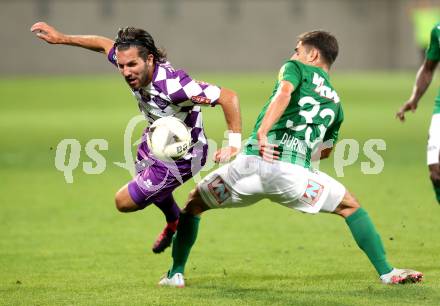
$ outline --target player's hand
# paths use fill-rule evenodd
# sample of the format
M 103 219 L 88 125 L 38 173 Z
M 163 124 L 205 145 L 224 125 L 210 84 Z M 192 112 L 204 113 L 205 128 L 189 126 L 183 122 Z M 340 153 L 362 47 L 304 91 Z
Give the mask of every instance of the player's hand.
M 264 160 L 271 162 L 274 160 L 278 160 L 279 158 L 280 152 L 276 150 L 278 146 L 274 144 L 270 144 L 267 139 L 267 137 L 265 134 L 258 132 L 257 135 L 260 157 L 261 155 Z
M 51 26 L 44 22 L 37 22 L 32 26 L 30 30 L 34 33 L 35 33 L 37 37 L 51 44 L 57 44 L 62 43 L 62 40 L 64 35 L 56 30 L 55 28 Z
M 229 146 L 228 147 L 222 148 L 216 151 L 214 154 L 213 158 L 216 163 L 225 163 L 229 161 L 239 153 L 239 149 L 235 147 Z
M 417 108 L 417 103 L 413 101 L 409 100 L 402 106 L 396 114 L 396 117 L 402 122 L 406 121 L 405 120 L 405 112 L 410 111 L 415 112 Z

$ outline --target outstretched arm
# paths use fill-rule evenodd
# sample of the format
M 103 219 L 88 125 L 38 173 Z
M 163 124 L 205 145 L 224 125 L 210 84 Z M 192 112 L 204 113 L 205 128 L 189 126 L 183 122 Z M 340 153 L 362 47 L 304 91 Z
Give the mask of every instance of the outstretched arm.
M 430 84 L 432 80 L 435 69 L 437 67 L 438 61 L 434 61 L 426 59 L 422 65 L 417 73 L 415 82 L 412 93 L 408 101 L 406 101 L 396 114 L 396 116 L 402 123 L 405 119 L 405 112 L 410 111 L 415 112 L 418 105 L 420 99 L 426 91 Z
M 108 38 L 100 36 L 92 35 L 67 35 L 58 31 L 53 27 L 44 22 L 37 22 L 31 27 L 31 31 L 35 33 L 37 37 L 51 44 L 61 44 L 80 47 L 94 51 L 104 53 L 105 53 L 107 56 L 114 44 L 114 41 Z
M 221 149 L 217 150 L 214 155 L 214 160 L 217 162 L 226 162 L 238 153 L 241 147 L 241 118 L 239 104 L 239 100 L 237 94 L 231 90 L 226 88 L 222 88 L 219 96 L 218 104 L 222 107 L 227 125 L 230 132 L 229 137 L 229 146 Z

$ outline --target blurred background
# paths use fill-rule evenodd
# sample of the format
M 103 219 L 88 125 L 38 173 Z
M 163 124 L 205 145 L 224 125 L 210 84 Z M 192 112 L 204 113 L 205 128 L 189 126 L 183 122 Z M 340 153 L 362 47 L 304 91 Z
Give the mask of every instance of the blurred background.
M 438 1 L 377 0 L 77 0 L 0 0 L 0 305 L 295 305 L 440 305 L 439 232 L 440 209 L 435 199 L 426 165 L 426 139 L 439 79 L 435 78 L 414 115 L 409 113 L 403 125 L 395 119 L 395 112 L 408 99 L 433 26 L 440 18 Z M 36 21 L 44 21 L 69 34 L 96 34 L 113 38 L 119 28 L 130 25 L 146 29 L 167 52 L 173 67 L 185 69 L 193 78 L 233 89 L 240 96 L 243 124 L 243 139 L 248 136 L 261 109 L 272 91 L 280 66 L 292 55 L 298 34 L 315 29 L 332 31 L 340 41 L 340 54 L 331 73 L 331 81 L 342 101 L 345 117 L 340 139 L 357 140 L 359 153 L 356 161 L 344 168 L 344 177 L 336 177 L 333 157 L 322 162 L 320 168 L 346 185 L 368 211 L 381 234 L 391 262 L 398 267 L 411 268 L 425 272 L 426 282 L 420 286 L 385 288 L 353 240 L 343 221 L 327 214 L 305 215 L 266 201 L 245 209 L 208 212 L 202 220 L 198 241 L 187 267 L 189 288 L 178 292 L 156 288 L 156 282 L 170 266 L 170 249 L 158 257 L 151 252 L 151 245 L 166 222 L 159 210 L 152 205 L 139 213 L 121 214 L 114 207 L 114 193 L 132 178 L 127 170 L 115 165 L 124 161 L 124 132 L 130 119 L 139 114 L 137 104 L 117 70 L 101 54 L 70 46 L 51 46 L 35 37 L 29 30 Z M 80 160 L 73 172 L 73 183 L 69 184 L 55 166 L 56 147 L 65 139 L 76 139 L 81 146 Z M 226 127 L 221 107 L 203 109 L 207 137 L 221 145 Z M 85 174 L 85 164 L 97 165 L 85 149 L 92 139 L 105 139 L 109 147 L 98 151 L 106 160 L 105 171 L 95 175 Z M 383 171 L 373 175 L 363 174 L 362 167 L 374 164 L 365 153 L 365 144 L 373 138 L 386 142 L 386 150 L 373 149 L 384 161 Z M 191 179 L 172 193 L 181 208 L 195 182 Z M 131 144 L 139 138 L 146 122 L 136 125 Z M 199 174 L 203 177 L 215 167 L 211 161 Z
M 36 21 L 46 21 L 65 33 L 74 34 L 98 34 L 113 38 L 119 27 L 132 26 L 143 28 L 150 32 L 158 45 L 168 50 L 169 58 L 176 67 L 183 67 L 192 71 L 271 71 L 278 68 L 283 59 L 288 58 L 293 51 L 297 35 L 303 32 L 315 29 L 323 29 L 333 32 L 340 41 L 341 53 L 334 68 L 344 70 L 393 70 L 412 69 L 421 62 L 415 38 L 414 24 L 423 22 L 417 20 L 417 9 L 426 8 L 434 10 L 438 1 L 390 0 L 271 0 L 81 0 L 0 0 L 0 35 L 2 54 L 0 58 L 0 75 L 34 74 L 105 73 L 114 71 L 106 62 L 90 56 L 87 51 L 80 52 L 71 48 L 61 51 L 56 48 L 50 48 L 32 37 L 29 28 Z M 426 19 L 426 13 L 421 19 Z

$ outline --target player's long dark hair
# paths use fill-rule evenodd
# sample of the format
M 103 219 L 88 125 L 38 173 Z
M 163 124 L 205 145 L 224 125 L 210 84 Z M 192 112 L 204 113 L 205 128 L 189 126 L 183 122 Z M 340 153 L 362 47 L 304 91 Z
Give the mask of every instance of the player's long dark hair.
M 149 54 L 152 54 L 154 58 L 154 62 L 162 63 L 167 61 L 165 50 L 156 47 L 153 37 L 146 31 L 142 29 L 131 27 L 120 28 L 115 41 L 115 46 L 119 51 L 126 50 L 133 46 L 137 47 L 139 52 L 139 56 L 146 61 Z

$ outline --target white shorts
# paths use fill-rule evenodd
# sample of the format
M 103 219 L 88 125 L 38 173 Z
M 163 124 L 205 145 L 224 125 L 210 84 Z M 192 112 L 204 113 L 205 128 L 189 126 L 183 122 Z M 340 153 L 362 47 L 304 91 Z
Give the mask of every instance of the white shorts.
M 214 171 L 204 178 L 197 186 L 203 200 L 210 208 L 229 208 L 247 206 L 255 203 L 263 199 L 268 199 L 281 205 L 308 213 L 333 212 L 343 199 L 346 191 L 345 187 L 340 183 L 326 174 L 316 170 L 310 170 L 300 166 L 281 161 L 267 162 L 258 156 L 240 154 L 234 161 Z
M 427 154 L 427 164 L 429 165 L 434 164 L 438 164 L 439 162 L 440 146 L 440 114 L 434 114 L 432 117 L 430 126 L 429 131 L 428 141 Z

